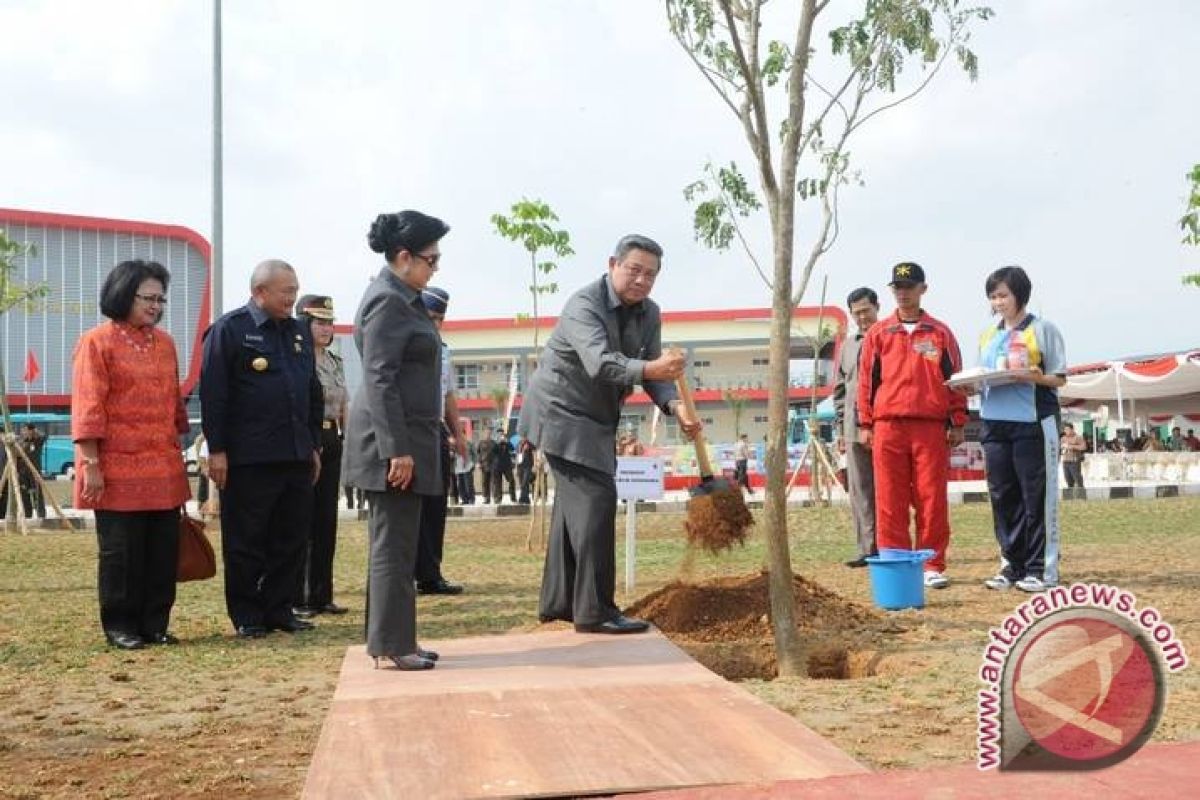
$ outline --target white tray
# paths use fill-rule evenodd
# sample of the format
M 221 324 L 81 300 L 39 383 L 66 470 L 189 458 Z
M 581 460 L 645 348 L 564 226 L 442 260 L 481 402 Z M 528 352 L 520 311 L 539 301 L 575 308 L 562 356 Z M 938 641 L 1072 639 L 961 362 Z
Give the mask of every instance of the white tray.
M 967 374 L 958 373 L 945 382 L 949 388 L 972 387 L 977 388 L 987 386 L 998 386 L 1016 383 L 1023 377 L 1033 376 L 1036 372 L 1030 368 L 1021 370 L 989 370 L 982 372 L 975 372 Z

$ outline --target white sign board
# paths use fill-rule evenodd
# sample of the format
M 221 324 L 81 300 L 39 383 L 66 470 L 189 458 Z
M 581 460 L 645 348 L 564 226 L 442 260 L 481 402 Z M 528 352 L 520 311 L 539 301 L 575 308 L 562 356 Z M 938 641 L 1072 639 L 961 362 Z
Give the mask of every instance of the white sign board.
M 615 478 L 618 500 L 642 500 L 661 499 L 664 495 L 664 469 L 663 460 L 658 457 L 646 457 L 618 456 Z

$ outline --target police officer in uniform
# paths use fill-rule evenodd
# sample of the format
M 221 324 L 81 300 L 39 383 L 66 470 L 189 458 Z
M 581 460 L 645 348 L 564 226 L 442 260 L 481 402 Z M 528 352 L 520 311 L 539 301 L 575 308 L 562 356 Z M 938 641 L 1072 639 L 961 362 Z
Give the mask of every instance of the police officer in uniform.
M 294 268 L 279 259 L 260 262 L 251 275 L 251 301 L 219 318 L 208 331 L 204 342 L 200 391 L 204 433 L 210 446 L 209 473 L 220 492 L 222 540 L 227 610 L 239 638 L 258 638 L 273 630 L 292 632 L 310 629 L 313 624 L 296 618 L 291 608 L 301 573 L 311 520 L 313 489 L 321 467 L 319 447 L 324 401 L 315 370 L 313 343 L 309 328 L 290 316 L 299 288 Z
M 440 494 L 424 497 L 421 508 L 420 529 L 415 570 L 418 594 L 458 595 L 464 591 L 464 586 L 446 580 L 441 570 L 443 558 L 448 499 L 446 488 Z M 441 414 L 440 438 L 443 473 L 446 477 L 444 487 L 455 484 L 454 460 L 456 455 L 466 456 L 466 442 L 450 433 L 460 430 L 461 424 L 452 376 L 451 351 L 443 339 L 441 346 L 440 372 Z M 427 286 L 421 293 L 423 303 L 440 335 L 449 303 L 449 293 L 438 287 Z
M 306 295 L 296 303 L 297 316 L 302 325 L 307 325 L 312 335 L 317 376 L 322 388 L 324 407 L 320 436 L 321 472 L 314 490 L 311 532 L 305 551 L 305 564 L 294 611 L 302 618 L 324 613 L 343 614 L 347 609 L 333 602 L 332 573 L 336 546 L 339 487 L 341 475 L 342 442 L 348 398 L 342 358 L 330 348 L 334 337 L 334 312 L 332 299 L 328 296 Z

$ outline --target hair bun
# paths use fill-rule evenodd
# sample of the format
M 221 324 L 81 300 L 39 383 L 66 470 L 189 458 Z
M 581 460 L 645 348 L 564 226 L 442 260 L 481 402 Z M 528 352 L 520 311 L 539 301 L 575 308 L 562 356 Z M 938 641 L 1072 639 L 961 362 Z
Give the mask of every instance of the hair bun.
M 379 214 L 371 225 L 367 238 L 370 249 L 377 253 L 385 253 L 392 248 L 399 232 L 399 221 L 396 214 Z

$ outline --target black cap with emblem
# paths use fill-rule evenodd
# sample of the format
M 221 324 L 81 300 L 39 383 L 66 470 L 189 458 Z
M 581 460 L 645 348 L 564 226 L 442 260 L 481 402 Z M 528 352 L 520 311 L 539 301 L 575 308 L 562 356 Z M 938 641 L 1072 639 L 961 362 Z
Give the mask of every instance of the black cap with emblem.
M 295 307 L 298 315 L 330 322 L 335 319 L 332 297 L 315 295 L 305 295 L 299 299 Z
M 900 262 L 893 267 L 889 286 L 922 284 L 926 282 L 925 274 L 923 268 L 914 262 Z

